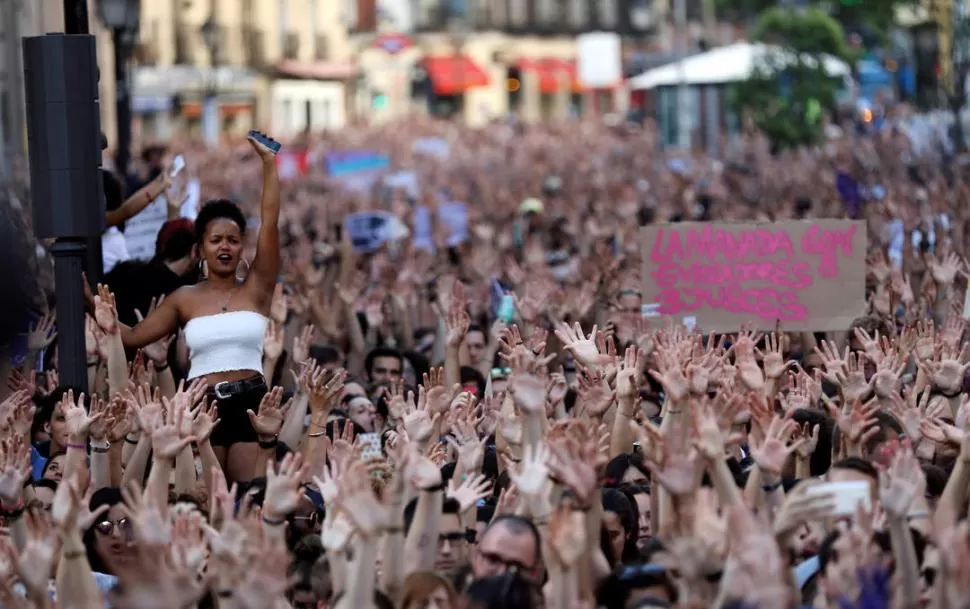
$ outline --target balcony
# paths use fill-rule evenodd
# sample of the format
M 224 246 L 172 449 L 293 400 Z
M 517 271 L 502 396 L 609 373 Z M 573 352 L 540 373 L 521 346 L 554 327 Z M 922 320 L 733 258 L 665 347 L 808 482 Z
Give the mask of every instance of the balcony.
M 314 34 L 314 59 L 317 61 L 325 61 L 329 60 L 330 51 L 329 46 L 329 42 L 327 36 L 323 34 Z
M 288 32 L 284 34 L 282 42 L 282 59 L 291 60 L 299 59 L 300 41 L 299 34 L 295 32 Z
M 245 64 L 251 67 L 258 68 L 266 65 L 265 42 L 265 33 L 252 27 L 247 26 L 243 28 L 243 45 Z

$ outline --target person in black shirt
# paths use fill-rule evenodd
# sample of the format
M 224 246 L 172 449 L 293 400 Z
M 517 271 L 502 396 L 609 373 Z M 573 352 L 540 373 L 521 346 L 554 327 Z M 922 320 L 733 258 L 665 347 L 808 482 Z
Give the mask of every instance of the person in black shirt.
M 182 286 L 196 283 L 198 279 L 198 253 L 195 244 L 194 224 L 190 219 L 176 219 L 165 223 L 160 230 L 156 242 L 155 258 L 148 262 L 134 260 L 118 263 L 104 279 L 115 296 L 120 322 L 130 325 L 137 325 L 136 309 L 146 316 L 153 298 L 170 294 Z

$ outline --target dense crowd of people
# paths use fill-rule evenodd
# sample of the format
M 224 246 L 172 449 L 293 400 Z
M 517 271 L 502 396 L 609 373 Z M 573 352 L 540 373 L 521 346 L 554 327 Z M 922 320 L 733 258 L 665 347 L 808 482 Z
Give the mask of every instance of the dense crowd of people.
M 840 129 L 819 147 L 777 151 L 749 127 L 717 157 L 659 151 L 656 128 L 580 121 L 532 126 L 503 122 L 477 130 L 417 117 L 393 128 L 359 126 L 284 143 L 283 152 L 299 151 L 302 167 L 284 172 L 272 141 L 261 134 L 211 150 L 189 141 L 149 148 L 129 175 L 105 175 L 111 238 L 159 196 L 169 207 L 151 260 L 118 259 L 86 299 L 87 389 L 59 383 L 49 264 L 41 243 L 29 262 L 36 307 L 21 353 L 5 351 L 0 409 L 0 604 L 4 607 L 235 608 L 566 609 L 676 607 L 946 609 L 970 606 L 970 348 L 965 338 L 967 319 L 967 180 L 957 162 L 916 147 L 899 123 L 871 135 Z M 765 318 L 723 334 L 644 314 L 640 226 L 683 222 L 752 222 L 856 218 L 868 227 L 865 297 L 851 326 L 835 332 L 795 332 Z M 351 183 L 326 173 L 326 156 L 347 149 L 380 151 L 409 182 L 396 187 L 379 177 Z M 365 252 L 345 227 L 348 215 L 380 210 L 406 227 Z M 442 219 L 442 205 L 465 204 L 465 231 Z M 28 194 L 7 189 L 14 215 L 29 204 Z M 434 155 L 413 145 L 421 138 L 437 141 Z M 186 169 L 174 177 L 169 164 L 182 154 Z

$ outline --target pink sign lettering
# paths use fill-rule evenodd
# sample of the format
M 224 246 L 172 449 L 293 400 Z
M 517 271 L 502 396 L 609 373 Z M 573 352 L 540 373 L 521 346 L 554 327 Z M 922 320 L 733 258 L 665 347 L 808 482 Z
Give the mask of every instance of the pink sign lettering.
M 815 304 L 821 292 L 829 291 L 850 265 L 854 275 L 864 256 L 865 241 L 863 225 L 848 221 L 822 220 L 815 223 L 799 222 L 784 222 L 767 225 L 682 224 L 644 227 L 644 260 L 645 302 L 659 305 L 658 312 L 665 315 L 689 315 L 702 317 L 707 311 L 717 319 L 761 320 L 767 324 L 777 321 L 806 324 L 819 315 Z

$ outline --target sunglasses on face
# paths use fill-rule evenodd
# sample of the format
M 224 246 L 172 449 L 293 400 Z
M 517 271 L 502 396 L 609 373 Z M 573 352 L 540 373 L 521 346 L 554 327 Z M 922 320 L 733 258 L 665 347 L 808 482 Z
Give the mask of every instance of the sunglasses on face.
M 120 533 L 127 535 L 131 533 L 132 528 L 129 519 L 124 517 L 114 521 L 106 519 L 96 523 L 95 528 L 100 534 L 107 536 L 112 535 L 117 527 Z
M 480 551 L 480 554 L 483 559 L 492 565 L 501 566 L 510 571 L 524 572 L 528 572 L 531 570 L 517 561 L 510 561 L 499 555 L 489 552 Z

